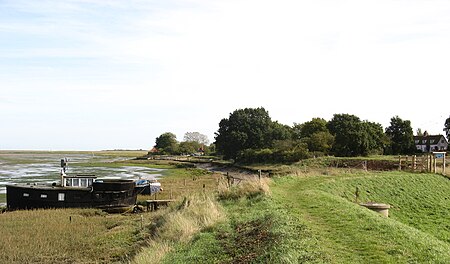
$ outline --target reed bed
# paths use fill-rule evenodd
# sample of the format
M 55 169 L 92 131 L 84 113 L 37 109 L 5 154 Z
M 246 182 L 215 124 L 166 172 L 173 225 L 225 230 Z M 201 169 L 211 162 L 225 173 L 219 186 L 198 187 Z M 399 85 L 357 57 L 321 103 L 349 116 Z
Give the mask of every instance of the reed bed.
M 139 216 L 107 215 L 100 211 L 92 209 L 58 209 L 56 210 L 41 210 L 8 212 L 0 215 L 1 234 L 0 239 L 0 263 L 108 263 L 127 259 L 129 254 L 133 251 L 132 246 L 143 234 L 139 232 L 140 220 Z

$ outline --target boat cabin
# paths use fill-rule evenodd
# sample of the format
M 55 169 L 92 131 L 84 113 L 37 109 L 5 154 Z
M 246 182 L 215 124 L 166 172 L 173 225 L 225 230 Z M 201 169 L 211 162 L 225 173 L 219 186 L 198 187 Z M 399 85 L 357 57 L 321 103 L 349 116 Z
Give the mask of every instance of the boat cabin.
M 84 188 L 91 187 L 94 181 L 97 177 L 94 175 L 81 175 L 71 176 L 63 175 L 62 178 L 62 187 L 79 187 Z

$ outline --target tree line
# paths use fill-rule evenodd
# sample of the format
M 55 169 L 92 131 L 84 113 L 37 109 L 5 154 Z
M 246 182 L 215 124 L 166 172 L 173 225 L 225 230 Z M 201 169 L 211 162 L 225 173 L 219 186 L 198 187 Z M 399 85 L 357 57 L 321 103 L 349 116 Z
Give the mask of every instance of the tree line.
M 412 128 L 410 120 L 404 120 L 397 116 L 392 117 L 389 126 L 384 129 L 381 124 L 361 119 L 355 115 L 347 114 L 334 114 L 332 119 L 328 121 L 322 118 L 313 118 L 309 121 L 302 123 L 296 123 L 292 126 L 285 125 L 272 120 L 268 112 L 263 107 L 238 109 L 229 114 L 229 118 L 223 118 L 219 123 L 219 128 L 215 134 L 215 142 L 210 145 L 206 136 L 197 132 L 189 132 L 185 134 L 184 141 L 178 142 L 175 135 L 169 132 L 163 134 L 157 138 L 155 147 L 163 154 L 178 154 L 191 153 L 200 150 L 207 154 L 219 155 L 226 159 L 232 160 L 243 163 L 266 162 L 295 162 L 308 157 L 330 155 L 345 157 L 366 156 L 376 154 L 411 154 L 417 151 L 415 147 Z M 450 117 L 446 120 L 444 130 L 448 137 L 450 134 Z

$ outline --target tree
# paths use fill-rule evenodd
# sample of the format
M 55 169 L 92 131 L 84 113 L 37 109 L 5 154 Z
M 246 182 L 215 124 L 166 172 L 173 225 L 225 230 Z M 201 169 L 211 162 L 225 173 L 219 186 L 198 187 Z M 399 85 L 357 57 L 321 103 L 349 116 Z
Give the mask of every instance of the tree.
M 327 127 L 331 133 L 335 137 L 335 141 L 331 151 L 338 156 L 357 156 L 362 154 L 360 148 L 362 141 L 362 126 L 359 117 L 353 115 L 345 114 L 335 114 L 332 119 L 327 123 Z
M 184 141 L 179 144 L 178 152 L 182 154 L 190 154 L 198 152 L 202 145 L 199 143 L 195 141 Z
M 316 152 L 323 152 L 324 154 L 328 154 L 333 145 L 335 139 L 333 135 L 327 130 L 328 131 L 321 131 L 313 133 L 306 141 L 307 142 L 309 151 Z
M 184 136 L 184 140 L 182 141 L 189 142 L 196 142 L 200 144 L 207 145 L 209 144 L 209 141 L 207 136 L 198 132 L 186 132 Z
M 318 152 L 328 153 L 332 146 L 334 142 L 334 137 L 329 131 L 327 127 L 327 121 L 322 118 L 312 118 L 312 120 L 301 124 L 294 124 L 294 132 L 295 138 L 300 139 L 308 145 L 309 151 Z
M 268 113 L 264 108 L 260 107 L 261 108 L 248 108 L 236 110 L 230 114 L 229 118 L 225 118 L 220 121 L 218 130 L 215 134 L 215 139 L 216 151 L 227 159 L 236 159 L 239 152 L 248 149 L 260 149 L 272 147 L 273 136 L 275 127 Z
M 158 150 L 160 152 L 164 154 L 175 154 L 178 150 L 178 143 L 176 139 L 176 135 L 170 132 L 166 132 L 157 137 L 155 141 L 155 146 Z
M 362 155 L 377 154 L 382 154 L 385 147 L 388 143 L 388 139 L 384 133 L 383 128 L 381 124 L 367 121 L 363 121 L 362 123 L 363 135 L 362 144 L 360 149 Z
M 408 120 L 402 120 L 400 117 L 396 116 L 391 118 L 390 126 L 386 128 L 386 134 L 389 139 L 390 143 L 387 149 L 388 153 L 396 155 L 401 154 L 409 154 L 414 152 L 415 148 L 413 134 L 413 130 L 411 126 L 411 122 Z
M 443 131 L 445 131 L 446 135 L 448 140 L 450 141 L 450 115 L 449 118 L 447 118 L 445 122 Z
M 320 132 L 330 132 L 327 128 L 327 122 L 325 119 L 321 118 L 312 118 L 312 120 L 304 123 L 300 126 L 300 134 L 301 138 L 307 137 L 311 137 L 314 134 Z

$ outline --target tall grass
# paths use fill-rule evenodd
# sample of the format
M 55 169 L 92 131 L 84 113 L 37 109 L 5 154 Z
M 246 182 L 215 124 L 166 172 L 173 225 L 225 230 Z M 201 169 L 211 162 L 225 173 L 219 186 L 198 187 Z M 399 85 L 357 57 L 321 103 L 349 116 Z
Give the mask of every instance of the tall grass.
M 199 194 L 186 197 L 180 204 L 174 205 L 166 210 L 160 211 L 156 217 L 151 228 L 151 232 L 153 236 L 146 247 L 141 250 L 139 254 L 134 258 L 133 263 L 159 263 L 167 253 L 179 244 L 184 244 L 190 241 L 194 235 L 200 231 L 213 225 L 224 218 L 223 210 L 212 194 Z
M 57 210 L 41 210 L 8 212 L 0 215 L 0 263 L 107 263 L 126 260 L 133 251 L 133 245 L 145 236 L 140 230 L 140 217 L 136 215 L 125 216 L 121 215 L 108 215 L 93 209 L 59 209 Z
M 251 178 L 241 181 L 236 184 L 230 185 L 228 182 L 224 181 L 219 182 L 218 189 L 218 196 L 219 200 L 235 200 L 243 197 L 248 198 L 253 198 L 259 196 L 270 196 L 270 189 L 269 184 L 271 180 L 268 178 L 263 178 L 259 179 L 255 177 L 256 178 Z

